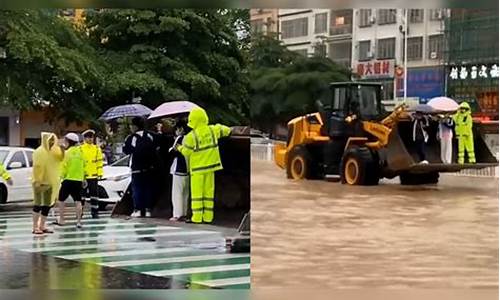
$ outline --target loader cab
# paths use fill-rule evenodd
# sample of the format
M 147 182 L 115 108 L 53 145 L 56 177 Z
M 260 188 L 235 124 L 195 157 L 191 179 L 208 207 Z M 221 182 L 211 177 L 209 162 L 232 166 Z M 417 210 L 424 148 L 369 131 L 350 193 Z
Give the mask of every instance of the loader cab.
M 325 130 L 330 137 L 345 137 L 361 135 L 359 120 L 377 120 L 384 115 L 384 111 L 381 101 L 381 95 L 382 85 L 377 83 L 346 82 L 348 83 L 331 83 L 328 91 L 322 96 L 323 110 L 323 117 L 325 121 Z M 346 118 L 356 116 L 357 121 L 350 122 L 346 121 Z

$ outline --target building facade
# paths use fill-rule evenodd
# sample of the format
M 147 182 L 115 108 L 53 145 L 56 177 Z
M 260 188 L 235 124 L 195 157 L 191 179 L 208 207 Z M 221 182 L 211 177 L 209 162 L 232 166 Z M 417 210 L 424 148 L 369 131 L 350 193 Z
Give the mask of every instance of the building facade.
M 250 9 L 250 15 L 251 33 L 253 34 L 258 33 L 256 34 L 263 33 L 261 34 L 277 33 L 279 32 L 278 25 L 278 9 Z
M 499 57 L 498 52 L 499 41 L 498 12 L 490 10 L 468 9 L 452 9 L 450 15 L 447 20 L 445 33 L 447 42 L 446 53 L 446 72 L 447 88 L 446 92 L 448 96 L 459 101 L 466 101 L 470 103 L 474 116 L 498 121 L 499 93 L 498 87 L 499 83 L 498 78 Z
M 424 103 L 432 97 L 444 95 L 445 84 L 444 75 L 444 23 L 448 10 L 442 9 L 409 9 L 407 13 L 409 19 L 405 22 L 405 9 L 355 9 L 353 15 L 352 70 L 361 80 L 381 82 L 384 87 L 383 100 L 391 100 L 404 97 L 404 42 L 406 33 L 408 42 L 407 53 L 407 97 Z

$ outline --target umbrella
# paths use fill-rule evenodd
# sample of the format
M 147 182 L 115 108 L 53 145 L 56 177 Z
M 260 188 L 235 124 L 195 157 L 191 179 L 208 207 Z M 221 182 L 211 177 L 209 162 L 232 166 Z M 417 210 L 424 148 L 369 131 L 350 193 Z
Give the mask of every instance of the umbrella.
M 413 108 L 414 111 L 424 113 L 431 113 L 435 112 L 433 107 L 427 104 L 419 104 L 414 107 Z
M 454 100 L 450 98 L 446 97 L 435 97 L 430 100 L 427 104 L 437 111 L 448 112 L 453 112 L 459 109 L 459 104 Z
M 174 101 L 170 102 L 166 102 L 156 108 L 151 114 L 148 119 L 170 116 L 183 113 L 189 113 L 193 108 L 200 107 L 197 105 L 189 101 Z
M 118 118 L 127 117 L 137 117 L 135 116 L 143 117 L 148 115 L 153 111 L 146 106 L 139 104 L 128 104 L 126 105 L 122 105 L 110 108 L 102 115 L 99 119 L 107 121 Z

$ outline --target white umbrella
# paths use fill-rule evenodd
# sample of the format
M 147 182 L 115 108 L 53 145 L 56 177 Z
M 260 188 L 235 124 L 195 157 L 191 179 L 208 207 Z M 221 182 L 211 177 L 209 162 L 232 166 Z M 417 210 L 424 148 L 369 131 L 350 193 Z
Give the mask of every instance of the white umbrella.
M 168 102 L 164 103 L 156 108 L 150 115 L 148 119 L 151 119 L 161 117 L 165 117 L 183 113 L 188 113 L 194 108 L 199 106 L 194 103 L 187 101 L 171 101 L 173 102 Z
M 437 111 L 446 112 L 453 112 L 458 110 L 459 106 L 459 104 L 454 100 L 450 98 L 446 97 L 437 97 L 430 99 L 427 104 L 432 107 Z

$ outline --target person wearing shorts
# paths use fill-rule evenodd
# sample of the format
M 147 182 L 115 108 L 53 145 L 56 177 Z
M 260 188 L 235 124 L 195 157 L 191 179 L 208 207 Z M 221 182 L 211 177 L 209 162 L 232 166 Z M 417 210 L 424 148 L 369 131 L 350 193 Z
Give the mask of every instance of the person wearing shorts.
M 80 146 L 78 145 L 79 141 L 78 135 L 74 133 L 70 133 L 65 136 L 66 143 L 68 147 L 63 160 L 61 173 L 63 179 L 59 193 L 58 201 L 59 211 L 60 212 L 59 219 L 53 224 L 64 226 L 64 209 L 65 205 L 64 202 L 71 196 L 75 203 L 76 208 L 77 228 L 81 228 L 81 220 L 83 209 L 82 190 L 85 183 L 85 161 Z

